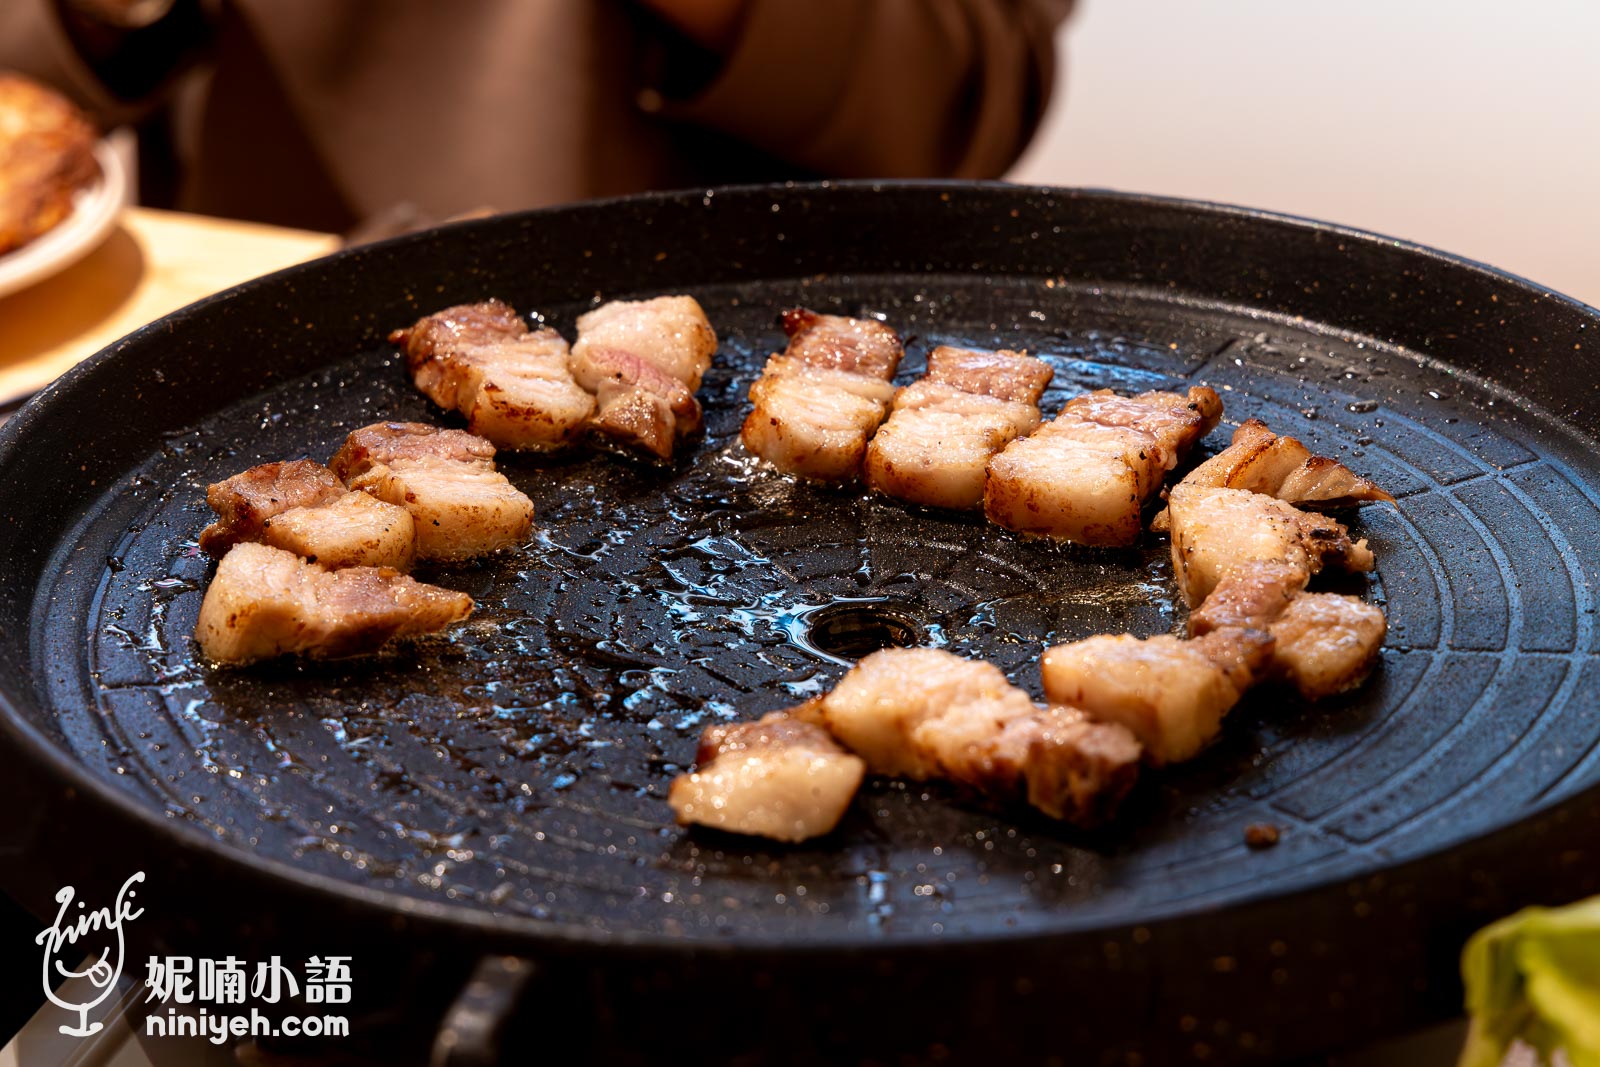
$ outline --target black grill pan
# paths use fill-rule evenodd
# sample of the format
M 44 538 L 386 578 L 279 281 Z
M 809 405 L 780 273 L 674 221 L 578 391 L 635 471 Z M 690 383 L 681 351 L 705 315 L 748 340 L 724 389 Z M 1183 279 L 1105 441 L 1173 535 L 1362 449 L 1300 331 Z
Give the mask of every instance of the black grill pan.
M 486 954 L 528 960 L 521 1004 L 479 1051 L 562 1035 L 581 1054 L 627 1061 L 691 1046 L 704 1058 L 1058 1057 L 1076 1062 L 1285 1059 L 1384 1034 L 1458 1010 L 1455 955 L 1470 929 L 1516 906 L 1600 891 L 1600 677 L 1593 603 L 1600 531 L 1598 314 L 1493 270 L 1389 239 L 1251 211 L 1101 192 L 937 183 L 780 186 L 648 196 L 466 223 L 351 251 L 246 284 L 169 316 L 111 347 L 36 399 L 0 432 L 0 734 L 13 798 L 0 818 L 26 861 L 5 872 L 6 888 L 43 914 L 60 884 L 103 893 L 145 868 L 149 914 L 129 931 L 139 949 L 353 954 L 367 1042 L 406 1035 L 385 1057 L 421 1058 L 462 974 Z M 1163 632 L 1182 625 L 1162 540 L 1120 553 L 1027 543 L 971 517 L 920 511 L 851 491 L 796 485 L 753 464 L 736 441 L 749 384 L 781 339 L 775 315 L 790 304 L 883 317 L 908 337 L 907 380 L 936 343 L 1029 349 L 1057 367 L 1045 414 L 1079 389 L 1214 385 L 1233 424 L 1256 414 L 1394 490 L 1399 508 L 1369 508 L 1355 524 L 1379 555 L 1377 575 L 1336 587 L 1382 602 L 1392 623 L 1380 670 L 1364 690 L 1314 706 L 1262 689 L 1232 713 L 1223 740 L 1193 763 L 1148 778 L 1115 827 L 1089 836 L 918 785 L 873 783 L 833 838 L 791 849 L 672 827 L 663 794 L 706 723 L 792 704 L 834 683 L 863 641 L 893 633 L 991 659 L 1035 693 L 1042 645 L 1102 631 Z M 481 610 L 460 634 L 370 662 L 210 671 L 189 637 L 210 566 L 195 548 L 206 483 L 270 458 L 327 457 L 351 428 L 383 417 L 447 421 L 412 390 L 383 334 L 445 304 L 498 296 L 562 329 L 601 299 L 683 291 L 700 298 L 723 340 L 706 387 L 707 432 L 668 470 L 602 456 L 502 457 L 502 469 L 536 501 L 539 533 L 523 552 L 421 576 L 472 593 Z M 1250 851 L 1243 831 L 1258 822 L 1281 830 L 1276 848 Z

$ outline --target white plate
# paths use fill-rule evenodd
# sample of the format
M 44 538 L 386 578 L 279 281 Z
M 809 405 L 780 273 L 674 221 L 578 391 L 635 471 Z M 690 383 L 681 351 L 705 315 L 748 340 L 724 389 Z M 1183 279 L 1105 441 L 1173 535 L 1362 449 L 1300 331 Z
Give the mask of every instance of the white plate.
M 75 195 L 72 214 L 48 232 L 18 249 L 0 256 L 0 297 L 14 292 L 63 270 L 97 247 L 115 225 L 128 194 L 127 175 L 119 155 L 107 140 L 102 140 L 95 146 L 95 157 L 100 167 L 100 176 Z

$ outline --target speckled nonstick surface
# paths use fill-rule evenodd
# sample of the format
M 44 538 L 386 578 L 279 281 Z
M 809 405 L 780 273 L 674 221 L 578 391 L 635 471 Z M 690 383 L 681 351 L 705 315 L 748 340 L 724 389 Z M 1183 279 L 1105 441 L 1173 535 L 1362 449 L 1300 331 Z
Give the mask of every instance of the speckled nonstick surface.
M 706 1055 L 1062 1054 L 1077 1062 L 1298 1056 L 1436 1017 L 1457 1007 L 1453 959 L 1467 930 L 1509 908 L 1600 889 L 1600 667 L 1593 609 L 1600 543 L 1598 313 L 1509 276 L 1398 241 L 1250 211 L 1104 193 L 939 183 L 790 186 L 643 197 L 467 223 L 358 249 L 253 282 L 168 317 L 112 347 L 37 399 L 0 432 L 0 734 L 16 800 L 2 816 L 26 852 L 6 885 L 41 911 L 59 884 L 113 885 L 147 867 L 150 945 L 348 947 L 375 991 L 394 973 L 431 975 L 411 1022 L 430 1025 L 458 972 L 485 951 L 531 958 L 538 973 L 508 1041 L 557 1020 L 589 1053 L 619 1056 L 692 1038 Z M 662 797 L 706 722 L 779 708 L 830 686 L 848 664 L 818 643 L 881 610 L 922 639 L 996 662 L 1034 692 L 1043 644 L 1102 631 L 1164 632 L 1182 623 L 1162 539 L 1119 553 L 1031 543 L 971 518 L 791 482 L 753 464 L 736 440 L 749 383 L 780 340 L 776 311 L 795 304 L 884 317 L 908 338 L 907 381 L 936 343 L 1025 348 L 1057 367 L 1045 414 L 1078 389 L 1213 385 L 1226 401 L 1225 428 L 1255 414 L 1382 483 L 1400 499 L 1355 521 L 1380 560 L 1376 576 L 1342 585 L 1382 602 L 1392 625 L 1380 668 L 1365 689 L 1315 706 L 1260 689 L 1231 714 L 1220 743 L 1190 764 L 1148 776 L 1116 825 L 1091 837 L 930 788 L 874 782 L 833 837 L 791 849 L 674 827 Z M 501 460 L 538 507 L 538 536 L 515 555 L 421 575 L 474 594 L 481 608 L 459 634 L 373 661 L 219 671 L 200 665 L 190 634 L 209 566 L 194 548 L 206 483 L 266 459 L 328 455 L 350 428 L 381 418 L 443 419 L 411 389 L 383 333 L 447 304 L 497 295 L 565 330 L 594 301 L 671 291 L 697 295 L 723 339 L 703 392 L 708 430 L 667 470 L 596 455 Z M 1250 823 L 1281 828 L 1275 849 L 1246 848 Z

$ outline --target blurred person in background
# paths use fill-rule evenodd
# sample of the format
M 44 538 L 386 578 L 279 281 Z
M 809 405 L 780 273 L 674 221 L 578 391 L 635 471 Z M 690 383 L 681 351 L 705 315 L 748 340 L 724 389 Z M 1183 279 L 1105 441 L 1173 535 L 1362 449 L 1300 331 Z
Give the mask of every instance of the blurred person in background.
M 0 62 L 69 91 L 107 125 L 132 123 L 139 132 L 142 201 L 157 206 L 334 231 L 409 212 L 420 223 L 487 206 L 508 210 L 649 189 L 808 177 L 996 177 L 1018 157 L 1038 125 L 1054 80 L 1053 32 L 1073 0 L 102 0 L 5 0 L 0 5 Z

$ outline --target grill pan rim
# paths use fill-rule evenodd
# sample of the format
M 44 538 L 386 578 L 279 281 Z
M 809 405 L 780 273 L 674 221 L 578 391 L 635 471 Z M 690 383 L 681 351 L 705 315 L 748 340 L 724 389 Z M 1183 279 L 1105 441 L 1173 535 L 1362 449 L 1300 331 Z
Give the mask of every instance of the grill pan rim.
M 516 938 L 529 946 L 571 950 L 611 949 L 631 955 L 695 955 L 713 957 L 781 953 L 800 956 L 858 952 L 912 955 L 1069 938 L 1126 925 L 1123 920 L 1075 922 L 1066 914 L 1050 932 L 996 929 L 953 933 L 932 939 L 820 933 L 798 938 L 761 932 L 723 940 L 632 930 L 616 931 L 422 899 L 314 873 L 218 840 L 198 826 L 164 819 L 152 808 L 132 801 L 54 743 L 22 713 L 7 684 L 0 684 L 0 735 L 5 748 L 33 762 L 58 784 L 91 798 L 107 818 L 130 820 L 142 831 L 218 863 L 241 867 L 266 883 L 284 879 L 310 895 L 331 895 L 349 907 L 491 939 Z M 835 191 L 911 195 L 974 191 L 1066 198 L 1132 210 L 1142 205 L 1159 206 L 1201 218 L 1270 224 L 1398 251 L 1444 269 L 1470 272 L 1529 298 L 1555 301 L 1600 324 L 1600 309 L 1507 271 L 1436 248 L 1338 224 L 1259 209 L 1196 200 L 1108 190 L 949 180 L 945 181 L 839 181 L 714 187 L 711 191 L 721 198 L 826 196 Z M 425 242 L 448 232 L 497 229 L 570 212 L 683 203 L 705 197 L 706 188 L 698 188 L 611 198 L 454 223 L 334 253 L 251 280 L 181 308 L 110 344 L 38 393 L 0 429 L 0 471 L 8 468 L 34 424 L 48 418 L 57 397 L 67 396 L 130 345 L 182 327 L 186 320 L 242 294 L 333 269 L 369 254 Z M 1533 824 L 1587 804 L 1600 794 L 1600 784 L 1528 807 L 1518 819 L 1487 829 L 1437 837 L 1434 844 L 1387 865 L 1377 860 L 1369 874 L 1426 863 L 1473 843 L 1517 835 Z M 1222 910 L 1231 912 L 1348 882 L 1351 876 L 1310 873 L 1237 893 Z M 1150 908 L 1140 923 L 1152 926 L 1219 909 L 1205 903 L 1181 902 Z M 1182 289 L 1158 291 L 1168 300 L 1184 295 Z M 1408 355 L 1431 361 L 1437 357 L 1408 348 Z M 1307 321 L 1308 328 L 1335 327 L 1329 322 Z

